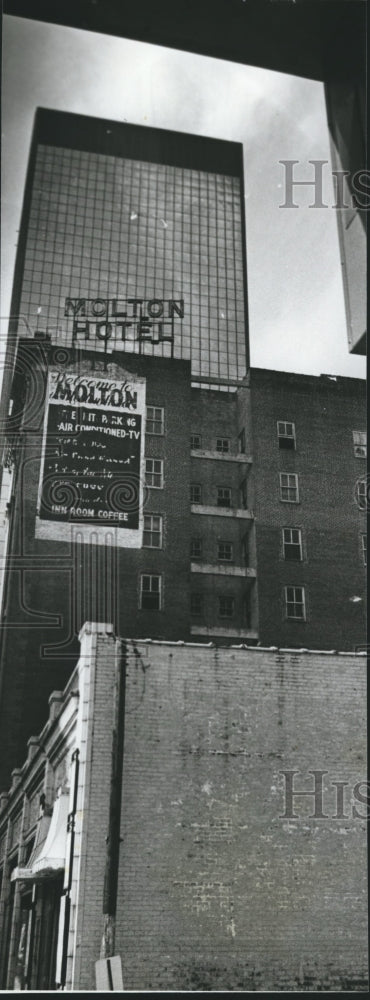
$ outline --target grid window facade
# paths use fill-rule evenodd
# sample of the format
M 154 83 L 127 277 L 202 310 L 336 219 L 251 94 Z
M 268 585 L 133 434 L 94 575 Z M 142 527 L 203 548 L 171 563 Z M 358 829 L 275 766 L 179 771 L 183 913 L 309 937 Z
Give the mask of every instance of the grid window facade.
M 156 548 L 162 548 L 163 534 L 163 523 L 161 515 L 151 514 L 145 514 L 144 517 L 143 544 L 145 547 Z
M 294 473 L 290 473 L 280 472 L 280 497 L 281 501 L 299 503 L 299 490 L 298 475 Z
M 198 537 L 191 538 L 191 544 L 190 548 L 191 552 L 191 558 L 194 560 L 198 560 L 202 558 L 203 548 L 202 539 Z
M 218 541 L 218 560 L 220 561 L 231 562 L 233 558 L 233 544 L 228 541 Z
M 290 586 L 284 588 L 285 610 L 285 615 L 287 619 L 300 620 L 306 620 L 306 612 L 305 591 L 303 587 L 288 587 Z
M 217 438 L 216 441 L 216 451 L 219 453 L 224 454 L 229 453 L 230 449 L 230 440 L 226 438 Z
M 367 431 L 353 431 L 353 440 L 354 454 L 356 458 L 367 458 Z
M 160 407 L 148 406 L 146 413 L 146 433 L 152 435 L 164 435 L 164 409 Z
M 161 610 L 163 605 L 162 600 L 162 578 L 160 575 L 146 574 L 142 574 L 140 580 L 140 608 L 143 610 L 151 610 L 156 611 Z
M 158 489 L 163 488 L 163 459 L 157 459 L 147 458 L 145 461 L 146 483 L 147 486 Z
M 192 504 L 202 504 L 202 489 L 200 484 L 190 484 L 190 500 Z
M 194 592 L 190 597 L 190 605 L 191 615 L 197 617 L 203 615 L 204 599 L 203 594 Z
M 362 534 L 362 539 L 361 537 L 362 545 L 362 553 L 364 565 L 367 566 L 367 536 L 366 534 Z
M 234 601 L 234 597 L 227 595 L 220 595 L 218 599 L 219 605 L 219 617 L 222 619 L 232 619 L 234 615 L 234 607 L 235 603 Z
M 192 434 L 190 438 L 190 444 L 191 450 L 197 450 L 201 448 L 201 436 L 198 434 Z
M 284 559 L 291 561 L 302 561 L 302 534 L 300 529 L 294 528 L 282 528 L 283 552 Z
M 236 176 L 59 146 L 37 143 L 19 313 L 27 319 L 30 331 L 44 331 L 46 323 L 54 344 L 72 345 L 74 316 L 65 314 L 65 298 L 122 300 L 128 297 L 141 302 L 183 300 L 183 315 L 171 319 L 165 306 L 161 327 L 150 318 L 143 333 L 138 335 L 136 322 L 109 333 L 111 347 L 123 345 L 126 352 L 162 357 L 192 359 L 192 375 L 221 378 L 243 378 L 246 368 L 246 327 L 241 179 Z M 80 346 L 103 352 L 107 346 L 92 315 L 86 321 L 92 320 L 88 341 L 79 335 Z M 144 306 L 138 305 L 137 318 L 145 314 Z M 160 307 L 155 304 L 154 317 Z
M 231 488 L 227 487 L 223 487 L 219 486 L 221 487 L 217 487 L 217 506 L 224 507 L 231 507 Z
M 296 445 L 295 430 L 295 424 L 291 422 L 283 421 L 277 421 L 277 429 L 279 448 L 284 449 L 295 449 Z

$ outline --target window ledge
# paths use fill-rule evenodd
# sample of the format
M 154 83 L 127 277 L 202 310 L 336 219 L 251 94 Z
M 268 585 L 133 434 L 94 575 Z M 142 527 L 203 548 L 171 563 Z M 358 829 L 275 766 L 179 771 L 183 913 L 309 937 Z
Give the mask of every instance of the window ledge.
M 202 626 L 192 625 L 190 631 L 192 635 L 200 635 L 212 637 L 218 637 L 248 639 L 258 640 L 258 633 L 256 630 L 236 627 L 234 628 L 225 626 L 223 627 Z
M 195 514 L 217 516 L 229 517 L 252 520 L 254 516 L 252 510 L 241 508 L 223 507 L 199 504 L 191 504 L 191 513 Z
M 226 563 L 218 564 L 207 564 L 195 562 L 191 562 L 191 572 L 204 574 L 215 575 L 239 577 L 251 577 L 256 578 L 256 569 L 252 567 L 247 567 L 231 565 Z
M 252 458 L 243 453 L 222 453 L 215 451 L 199 449 L 191 450 L 190 454 L 192 458 L 215 460 L 219 460 L 231 462 L 236 462 L 244 464 L 252 464 Z

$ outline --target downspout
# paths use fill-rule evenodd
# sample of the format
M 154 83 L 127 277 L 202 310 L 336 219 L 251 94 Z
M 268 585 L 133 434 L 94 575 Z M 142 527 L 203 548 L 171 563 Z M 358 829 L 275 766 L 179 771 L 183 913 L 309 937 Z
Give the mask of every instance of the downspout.
M 121 838 L 120 833 L 122 789 L 124 742 L 125 702 L 126 676 L 126 644 L 118 639 L 116 646 L 115 673 L 113 700 L 113 730 L 109 814 L 105 869 L 103 904 L 103 932 L 100 955 L 101 959 L 109 958 L 115 955 L 115 942 L 119 855 Z
M 73 798 L 72 811 L 69 813 L 67 823 L 67 833 L 70 833 L 70 846 L 69 859 L 68 880 L 67 885 L 63 890 L 62 894 L 65 898 L 63 938 L 62 951 L 60 985 L 62 989 L 65 987 L 66 980 L 68 949 L 68 942 L 70 921 L 71 895 L 73 867 L 74 853 L 75 829 L 75 820 L 77 809 L 78 779 L 79 775 L 79 748 L 72 753 L 72 761 L 75 765 Z

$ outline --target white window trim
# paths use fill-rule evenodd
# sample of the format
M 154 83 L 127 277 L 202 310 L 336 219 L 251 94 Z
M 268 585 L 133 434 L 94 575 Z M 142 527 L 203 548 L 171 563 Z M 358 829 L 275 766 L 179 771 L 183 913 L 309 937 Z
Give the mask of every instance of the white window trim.
M 148 611 L 159 611 L 163 609 L 163 598 L 162 575 L 160 574 L 142 573 L 140 576 L 140 599 L 139 610 Z M 143 593 L 159 593 L 159 607 L 155 609 L 148 608 L 144 608 L 142 603 L 142 599 Z M 144 577 L 148 577 L 152 580 L 153 579 L 159 579 L 159 587 L 158 591 L 143 591 L 143 583 Z
M 151 405 L 147 405 L 146 410 L 146 433 L 150 436 L 164 436 L 164 408 L 159 406 Z M 159 411 L 161 415 L 161 430 L 159 431 L 148 430 L 147 427 L 149 421 L 156 422 L 160 419 L 155 416 L 149 416 L 149 410 L 155 411 Z
M 287 559 L 285 552 L 285 546 L 290 545 L 299 548 L 299 559 L 291 561 L 302 561 L 303 559 L 302 529 L 298 527 L 292 526 L 283 526 L 282 529 L 282 546 L 283 556 L 284 560 L 289 561 L 291 560 Z M 293 531 L 298 532 L 299 539 L 298 543 L 293 542 L 285 540 L 285 532 L 291 532 Z
M 163 516 L 158 513 L 154 513 L 144 512 L 143 531 L 143 538 L 144 540 L 144 533 L 148 532 L 160 535 L 159 536 L 159 545 L 147 544 L 149 543 L 143 541 L 143 547 L 154 549 L 163 549 Z M 152 528 L 154 527 L 148 528 L 145 527 L 145 518 L 159 518 L 159 532 Z
M 300 503 L 299 494 L 299 482 L 298 473 L 279 472 L 280 497 L 280 501 L 286 503 Z M 292 489 L 294 488 L 288 485 L 283 485 L 281 476 L 294 476 L 295 481 L 296 495 L 296 499 L 292 500 L 281 496 L 282 489 Z
M 296 621 L 301 622 L 306 621 L 306 598 L 305 587 L 300 585 L 288 585 L 284 587 L 285 615 L 285 619 L 291 621 Z M 303 616 L 301 617 L 288 615 L 288 603 L 302 604 L 303 608 Z M 294 598 L 294 602 L 288 601 L 287 593 L 289 588 L 289 590 L 293 589 L 294 591 L 299 590 L 302 592 L 302 601 L 297 602 Z
M 150 456 L 145 458 L 145 478 L 149 475 L 160 475 L 161 478 L 161 482 L 160 486 L 153 485 L 148 483 L 146 479 L 146 484 L 147 488 L 152 489 L 163 489 L 164 479 L 164 463 L 163 459 L 158 458 L 154 458 Z M 160 462 L 160 473 L 154 471 L 154 469 L 150 472 L 147 471 L 146 464 L 148 461 L 155 462 Z

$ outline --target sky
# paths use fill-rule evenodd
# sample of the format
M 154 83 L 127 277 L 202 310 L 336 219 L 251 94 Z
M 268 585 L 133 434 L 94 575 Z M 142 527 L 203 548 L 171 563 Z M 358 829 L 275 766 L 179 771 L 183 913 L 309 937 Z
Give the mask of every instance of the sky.
M 249 321 L 251 366 L 298 372 L 365 377 L 365 358 L 349 355 L 348 348 L 339 249 L 330 162 L 330 150 L 323 85 L 315 81 L 125 39 L 5 15 L 3 22 L 2 138 L 2 228 L 1 339 L 6 335 L 19 225 L 34 114 L 38 106 L 242 142 L 244 150 Z M 296 159 L 297 178 L 311 180 L 314 172 L 309 160 L 324 159 L 324 200 L 330 207 L 310 210 L 313 191 L 305 186 L 295 190 L 296 210 L 284 208 L 284 159 Z

